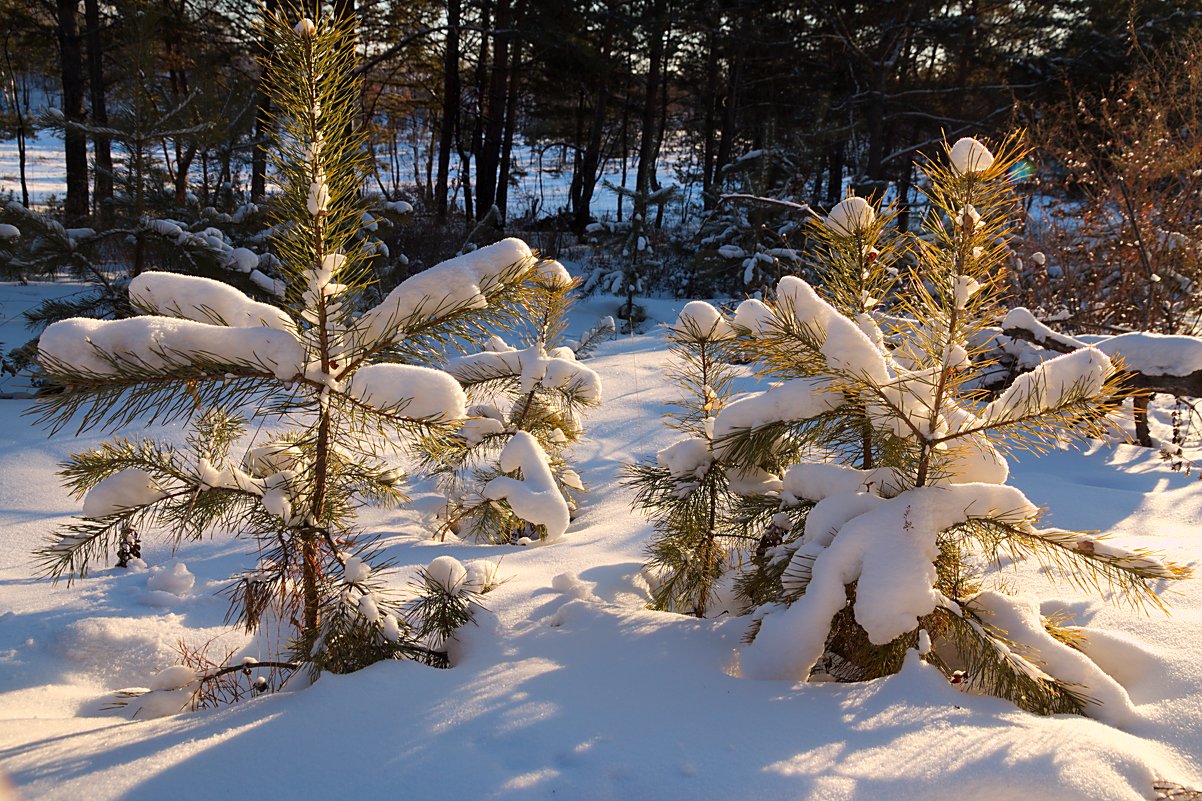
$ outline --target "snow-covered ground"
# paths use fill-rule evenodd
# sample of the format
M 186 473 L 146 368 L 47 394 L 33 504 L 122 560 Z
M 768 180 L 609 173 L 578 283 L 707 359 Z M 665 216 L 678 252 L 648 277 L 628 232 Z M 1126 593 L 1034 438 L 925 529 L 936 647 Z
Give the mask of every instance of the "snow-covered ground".
M 225 708 L 142 722 L 104 708 L 114 689 L 145 684 L 148 675 L 175 662 L 178 642 L 269 656 L 221 624 L 226 602 L 214 595 L 233 571 L 247 564 L 246 545 L 229 535 L 185 544 L 173 554 L 154 536 L 144 537 L 144 558 L 158 573 L 102 568 L 69 586 L 38 577 L 31 553 L 49 531 L 79 509 L 54 477 L 57 459 L 100 442 L 100 435 L 46 437 L 23 415 L 29 401 L 0 400 L 0 769 L 24 799 L 185 799 L 383 798 L 508 799 L 854 799 L 1107 800 L 1151 798 L 1158 778 L 1202 788 L 1202 596 L 1197 578 L 1179 584 L 1171 617 L 1109 606 L 1067 587 L 1049 587 L 1037 565 L 1023 564 L 1003 574 L 1008 585 L 1039 591 L 1046 614 L 1059 609 L 1106 633 L 1121 663 L 1110 667 L 1137 705 L 1137 719 L 1124 732 L 1078 716 L 1035 717 L 996 699 L 966 695 L 916 659 L 895 677 L 863 684 L 803 684 L 735 678 L 729 669 L 746 627 L 745 618 L 705 620 L 649 611 L 640 569 L 651 526 L 629 510 L 630 492 L 619 484 L 623 464 L 651 456 L 675 438 L 660 418 L 675 390 L 663 379 L 667 357 L 663 335 L 656 332 L 607 342 L 588 363 L 604 381 L 605 403 L 591 415 L 576 463 L 591 492 L 565 537 L 550 546 L 525 548 L 433 541 L 414 512 L 376 514 L 364 520 L 400 567 L 395 583 L 443 553 L 465 560 L 500 558 L 503 579 L 453 650 L 454 668 L 442 671 L 409 663 L 381 663 L 351 676 L 325 676 L 309 689 L 270 695 Z M 1051 507 L 1053 525 L 1101 530 L 1194 564 L 1201 553 L 1202 485 L 1138 447 L 1099 445 L 1088 453 L 1060 452 L 1014 464 L 1013 480 L 1033 501 Z M 0 286 L 0 322 L 47 293 L 71 291 L 71 286 Z M 617 299 L 593 297 L 578 305 L 572 334 L 614 310 Z M 670 321 L 680 303 L 649 301 L 652 318 Z M 19 333 L 11 323 L 0 328 L 0 341 Z M 178 427 L 149 433 L 181 440 Z M 176 580 L 183 563 L 196 583 Z

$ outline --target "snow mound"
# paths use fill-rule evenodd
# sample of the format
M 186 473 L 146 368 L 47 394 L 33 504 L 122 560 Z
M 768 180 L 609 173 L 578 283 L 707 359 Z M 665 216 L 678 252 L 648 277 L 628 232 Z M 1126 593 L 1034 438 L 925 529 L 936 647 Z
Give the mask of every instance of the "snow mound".
M 852 196 L 845 199 L 834 206 L 824 220 L 826 226 L 839 236 L 849 237 L 865 231 L 873 225 L 876 216 L 874 209 L 868 201 L 861 197 Z
M 130 301 L 136 306 L 152 314 L 232 327 L 249 327 L 264 326 L 278 330 L 295 333 L 295 324 L 284 311 L 271 305 L 255 301 L 234 287 L 222 282 L 202 277 L 160 272 L 145 272 L 133 279 L 129 286 Z
M 164 497 L 166 493 L 160 488 L 149 473 L 139 468 L 128 468 L 99 481 L 85 496 L 82 511 L 83 517 L 98 518 L 117 513 L 126 509 L 148 505 Z

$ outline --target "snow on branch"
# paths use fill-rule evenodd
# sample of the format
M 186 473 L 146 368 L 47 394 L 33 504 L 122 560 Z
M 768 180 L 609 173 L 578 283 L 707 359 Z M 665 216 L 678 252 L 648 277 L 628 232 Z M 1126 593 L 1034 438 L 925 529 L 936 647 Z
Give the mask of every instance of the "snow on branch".
M 229 284 L 202 277 L 160 272 L 145 272 L 133 279 L 129 286 L 130 301 L 137 307 L 148 313 L 209 324 L 233 327 L 253 327 L 262 326 L 292 333 L 296 332 L 295 323 L 282 309 L 254 300 Z
M 43 367 L 51 377 L 69 383 L 80 377 L 116 377 L 132 373 L 167 374 L 189 369 L 199 362 L 267 372 L 282 380 L 289 380 L 301 372 L 304 361 L 304 350 L 296 335 L 267 327 L 235 328 L 161 317 L 142 317 L 119 320 L 68 319 L 49 326 L 39 341 L 39 357 Z
M 419 324 L 432 321 L 460 310 L 481 309 L 488 306 L 487 290 L 503 278 L 507 272 L 532 262 L 533 256 L 529 246 L 520 239 L 509 238 L 443 262 L 403 281 L 377 306 L 363 313 L 352 329 L 361 342 L 369 344 L 380 342 L 397 343 L 404 339 L 409 328 Z
M 500 468 L 507 473 L 521 471 L 522 478 L 499 476 L 490 480 L 484 489 L 483 496 L 492 501 L 506 501 L 515 515 L 535 525 L 542 525 L 546 530 L 545 542 L 552 542 L 564 534 L 570 522 L 570 511 L 568 505 L 556 483 L 546 454 L 533 436 L 526 431 L 516 431 L 500 454 Z

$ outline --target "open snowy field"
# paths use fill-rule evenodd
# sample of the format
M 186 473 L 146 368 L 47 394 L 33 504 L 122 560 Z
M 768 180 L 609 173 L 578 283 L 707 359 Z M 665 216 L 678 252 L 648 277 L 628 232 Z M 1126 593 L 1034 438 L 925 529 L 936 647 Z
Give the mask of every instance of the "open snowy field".
M 1036 564 L 1007 565 L 999 580 L 1009 586 L 1037 590 L 1046 614 L 1059 610 L 1103 633 L 1107 668 L 1127 688 L 1137 714 L 1124 731 L 1078 716 L 1032 716 L 1003 701 L 964 694 L 916 656 L 898 676 L 863 684 L 804 684 L 736 678 L 731 669 L 748 621 L 740 618 L 697 619 L 646 610 L 648 588 L 640 573 L 651 524 L 630 511 L 631 492 L 620 485 L 623 464 L 650 457 L 676 439 L 660 417 L 675 391 L 665 380 L 665 339 L 656 331 L 605 343 L 588 363 L 604 381 L 605 403 L 590 415 L 575 463 L 590 492 L 566 536 L 552 545 L 527 548 L 433 541 L 415 512 L 377 514 L 365 520 L 400 569 L 391 581 L 401 587 L 415 569 L 446 553 L 463 561 L 500 559 L 501 583 L 452 650 L 454 668 L 442 671 L 407 662 L 387 662 L 347 676 L 326 675 L 310 688 L 260 697 L 231 707 L 145 721 L 129 721 L 129 710 L 105 710 L 115 689 L 145 684 L 150 674 L 176 662 L 178 643 L 267 658 L 260 643 L 222 625 L 226 602 L 215 595 L 230 574 L 250 563 L 246 544 L 229 535 L 186 544 L 173 554 L 153 535 L 143 538 L 149 573 L 102 567 L 68 587 L 39 577 L 31 554 L 47 534 L 79 509 L 54 476 L 58 459 L 101 442 L 100 434 L 47 436 L 24 416 L 29 400 L 0 400 L 0 767 L 22 799 L 375 799 L 646 799 L 704 801 L 795 799 L 1050 801 L 1154 798 L 1157 780 L 1202 788 L 1202 580 L 1190 578 L 1173 588 L 1171 617 L 1107 605 L 1068 587 L 1051 587 Z M 1196 566 L 1202 553 L 1202 483 L 1161 463 L 1156 451 L 1100 443 L 1085 453 L 1067 451 L 1014 463 L 1012 483 L 1052 511 L 1051 524 L 1100 531 Z M 45 293 L 71 292 L 70 285 L 0 288 L 0 340 L 10 348 L 21 334 L 15 315 Z M 575 333 L 614 309 L 614 298 L 587 298 L 576 308 Z M 651 301 L 652 318 L 670 321 L 680 303 Z M 162 580 L 180 563 L 196 582 Z M 150 433 L 180 441 L 179 427 Z

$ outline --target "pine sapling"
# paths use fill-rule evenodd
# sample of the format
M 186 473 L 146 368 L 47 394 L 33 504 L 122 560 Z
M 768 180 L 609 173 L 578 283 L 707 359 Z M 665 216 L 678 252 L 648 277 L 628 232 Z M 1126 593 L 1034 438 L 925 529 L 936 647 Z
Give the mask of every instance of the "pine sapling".
M 856 681 L 895 672 L 911 649 L 970 688 L 999 695 L 1037 713 L 1085 712 L 1117 724 L 1128 718 L 1132 707 L 1122 687 L 1073 646 L 1077 634 L 1041 614 L 1035 601 L 985 588 L 983 567 L 1003 555 L 1037 558 L 1053 575 L 1079 587 L 1102 587 L 1139 606 L 1160 606 L 1159 583 L 1186 577 L 1188 569 L 1092 535 L 1037 526 L 1039 511 L 1020 491 L 1006 485 L 1008 466 L 1003 454 L 1021 448 L 1037 452 L 1056 443 L 1099 436 L 1107 432 L 1123 395 L 1116 370 L 1104 353 L 1090 347 L 1046 362 L 991 401 L 975 389 L 982 330 L 998 318 L 1008 240 L 1016 217 L 1008 174 L 1020 151 L 1008 141 L 996 157 L 978 140 L 964 139 L 947 149 L 946 163 L 926 166 L 931 211 L 914 245 L 913 266 L 894 302 L 893 334 L 885 339 L 866 309 L 853 314 L 824 299 L 799 278 L 781 279 L 775 304 L 741 305 L 733 322 L 765 373 L 786 382 L 726 405 L 715 423 L 716 450 L 737 467 L 763 467 L 781 449 L 798 454 L 791 465 L 765 479 L 757 493 L 793 514 L 789 540 L 766 560 L 777 571 L 778 590 L 757 609 L 741 668 L 744 676 L 805 679 L 815 672 Z M 865 420 L 871 424 L 871 462 L 846 433 Z
M 654 518 L 656 533 L 647 550 L 649 572 L 653 586 L 652 608 L 706 617 L 717 592 L 719 582 L 731 566 L 731 556 L 748 543 L 731 523 L 732 509 L 736 499 L 727 467 L 714 457 L 713 422 L 731 394 L 734 372 L 729 363 L 734 331 L 713 305 L 700 301 L 687 303 L 667 333 L 674 362 L 669 375 L 683 393 L 667 423 L 686 435 L 657 454 L 655 461 L 627 466 L 625 483 L 636 490 L 634 506 Z
M 84 497 L 83 517 L 59 530 L 39 554 L 50 575 L 82 575 L 117 544 L 124 530 L 163 532 L 174 543 L 228 530 L 253 541 L 258 563 L 232 582 L 230 616 L 252 631 L 268 616 L 294 624 L 287 663 L 344 672 L 384 658 L 408 658 L 445 666 L 446 656 L 388 581 L 374 541 L 355 525 L 358 510 L 367 505 L 397 506 L 405 501 L 394 458 L 398 447 L 417 441 L 450 443 L 466 410 L 464 393 L 453 376 L 426 366 L 446 348 L 509 320 L 534 260 L 524 243 L 509 239 L 417 274 L 370 306 L 368 250 L 359 232 L 364 212 L 361 199 L 366 153 L 357 123 L 360 85 L 354 74 L 355 36 L 352 23 L 333 19 L 288 21 L 293 9 L 266 17 L 265 32 L 275 42 L 266 85 L 277 113 L 271 157 L 280 191 L 273 202 L 275 254 L 288 281 L 283 307 L 257 302 L 230 286 L 204 278 L 149 271 L 133 278 L 128 294 L 142 315 L 122 320 L 71 319 L 50 325 L 39 343 L 40 366 L 64 391 L 40 397 L 33 411 L 55 431 L 69 424 L 112 432 L 132 424 L 191 420 L 191 432 L 184 448 L 128 435 L 71 457 L 62 470 L 72 494 Z
M 557 261 L 541 261 L 531 273 L 523 291 L 524 323 L 517 333 L 524 348 L 511 347 L 501 336 L 492 336 L 487 350 L 452 359 L 447 367 L 468 394 L 470 418 L 451 445 L 430 450 L 431 462 L 437 461 L 444 475 L 449 502 L 443 530 L 494 543 L 553 541 L 564 533 L 584 484 L 568 461 L 569 450 L 583 433 L 582 414 L 602 401 L 599 375 L 579 362 L 571 348 L 560 344 L 576 283 Z

